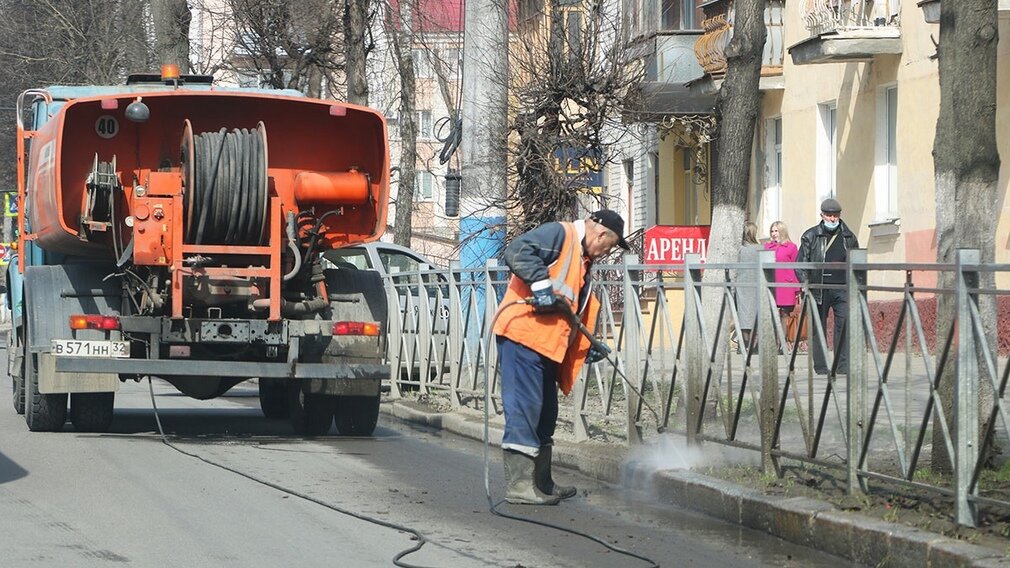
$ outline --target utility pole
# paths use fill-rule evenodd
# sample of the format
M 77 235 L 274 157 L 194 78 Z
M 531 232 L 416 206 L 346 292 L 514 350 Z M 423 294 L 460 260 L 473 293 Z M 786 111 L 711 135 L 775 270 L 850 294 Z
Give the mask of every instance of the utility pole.
M 507 7 L 505 0 L 469 0 L 465 5 L 462 108 L 460 231 L 460 261 L 463 268 L 482 267 L 488 259 L 498 258 L 503 247 L 505 232 L 505 213 L 502 207 L 506 193 L 506 140 L 508 65 L 508 30 Z

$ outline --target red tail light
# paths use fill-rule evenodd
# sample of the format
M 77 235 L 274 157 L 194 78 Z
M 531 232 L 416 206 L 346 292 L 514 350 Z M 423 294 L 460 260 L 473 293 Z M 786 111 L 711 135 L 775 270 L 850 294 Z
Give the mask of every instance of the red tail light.
M 86 329 L 105 330 L 116 330 L 120 329 L 120 319 L 115 316 L 87 315 L 82 314 L 70 315 L 69 322 L 70 328 L 76 330 Z
M 380 332 L 380 325 L 376 322 L 365 322 L 339 321 L 334 323 L 332 330 L 333 335 L 351 335 L 378 336 Z

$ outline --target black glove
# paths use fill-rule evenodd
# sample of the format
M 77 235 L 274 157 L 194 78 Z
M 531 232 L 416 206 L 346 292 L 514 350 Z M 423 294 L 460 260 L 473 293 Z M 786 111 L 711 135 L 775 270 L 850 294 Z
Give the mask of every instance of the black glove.
M 537 313 L 551 313 L 557 311 L 560 297 L 555 294 L 552 287 L 547 287 L 533 292 L 531 303 Z
M 611 352 L 610 348 L 601 344 L 600 345 L 591 347 L 586 358 L 586 363 L 591 364 L 604 360 L 609 356 Z

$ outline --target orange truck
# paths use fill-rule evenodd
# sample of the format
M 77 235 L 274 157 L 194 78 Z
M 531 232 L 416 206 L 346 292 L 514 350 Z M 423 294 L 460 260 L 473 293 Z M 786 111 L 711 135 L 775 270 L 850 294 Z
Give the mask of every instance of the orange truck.
M 8 353 L 14 405 L 32 431 L 59 431 L 68 419 L 78 431 L 106 431 L 112 424 L 115 394 L 123 382 L 158 376 L 194 399 L 218 397 L 240 382 L 257 378 L 261 407 L 268 418 L 287 418 L 299 434 L 326 434 L 334 423 L 341 435 L 371 435 L 377 421 L 381 380 L 390 376 L 384 357 L 386 298 L 378 273 L 322 265 L 321 252 L 377 240 L 387 224 L 389 157 L 385 119 L 377 110 L 305 97 L 294 91 L 217 88 L 204 76 L 181 76 L 169 67 L 160 75 L 134 75 L 122 86 L 53 87 L 26 91 L 17 99 L 18 187 L 17 248 L 5 275 L 12 323 Z

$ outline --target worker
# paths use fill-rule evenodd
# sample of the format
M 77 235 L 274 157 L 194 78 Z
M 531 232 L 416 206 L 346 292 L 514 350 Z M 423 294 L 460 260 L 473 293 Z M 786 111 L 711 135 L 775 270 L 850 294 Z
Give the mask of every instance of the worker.
M 630 250 L 623 236 L 624 222 L 619 213 L 604 209 L 576 222 L 549 222 L 519 236 L 505 249 L 504 260 L 513 273 L 494 328 L 500 359 L 502 400 L 506 418 L 502 446 L 507 486 L 506 501 L 516 504 L 552 505 L 576 494 L 576 489 L 555 484 L 551 472 L 552 446 L 558 411 L 558 389 L 568 396 L 584 362 L 594 363 L 609 355 L 592 349 L 589 341 L 572 322 L 573 313 L 592 332 L 600 304 L 591 291 L 591 268 L 593 262 L 607 255 L 616 246 Z

